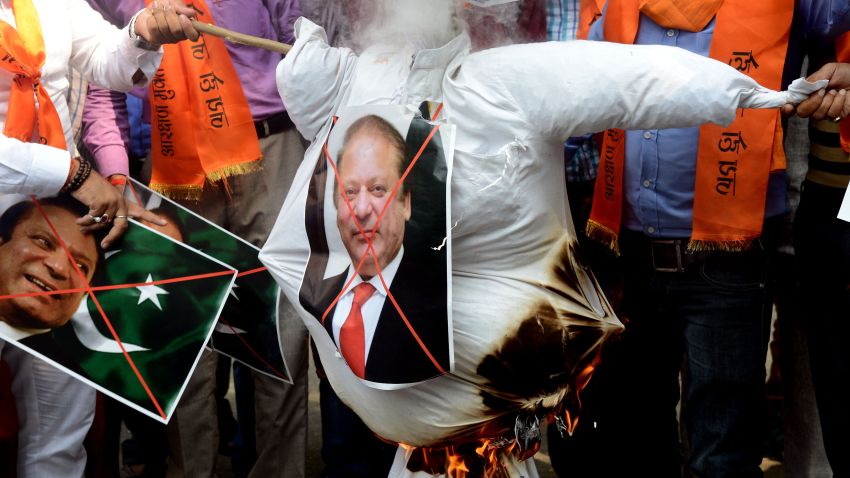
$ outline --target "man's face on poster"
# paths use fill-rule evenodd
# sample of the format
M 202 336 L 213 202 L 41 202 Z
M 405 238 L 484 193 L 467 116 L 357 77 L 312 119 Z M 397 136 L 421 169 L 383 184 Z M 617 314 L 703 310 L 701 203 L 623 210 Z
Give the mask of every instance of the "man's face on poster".
M 400 179 L 400 166 L 403 160 L 404 152 L 393 146 L 389 140 L 375 129 L 368 128 L 359 131 L 346 142 L 340 164 L 341 183 L 336 196 L 337 224 L 341 237 L 353 264 L 357 265 L 368 250 L 367 238 L 371 237 L 373 247 L 381 269 L 385 268 L 398 253 L 403 243 L 405 223 L 411 216 L 410 192 L 401 187 L 393 200 L 388 203 L 390 194 Z M 371 256 L 365 260 L 360 271 L 361 277 L 370 278 L 377 274 L 377 269 Z M 353 217 L 343 197 L 347 198 L 353 212 Z M 386 206 L 386 211 L 377 226 L 378 218 Z
M 82 288 L 85 284 L 48 224 L 36 208 L 32 208 L 21 216 L 7 240 L 0 239 L 0 294 L 9 295 Z M 44 329 L 57 327 L 66 324 L 78 307 L 85 292 L 31 296 L 0 300 L 0 319 L 15 327 Z M 87 281 L 92 278 L 98 259 L 97 243 L 93 235 L 82 232 L 73 213 L 61 207 L 45 205 L 44 210 L 61 238 L 65 243 L 78 266 L 85 275 Z

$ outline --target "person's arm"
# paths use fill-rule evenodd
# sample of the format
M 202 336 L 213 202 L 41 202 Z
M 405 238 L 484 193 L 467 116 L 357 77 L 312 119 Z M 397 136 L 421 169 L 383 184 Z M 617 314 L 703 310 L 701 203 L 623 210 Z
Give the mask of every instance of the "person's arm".
M 827 88 L 811 95 L 809 99 L 805 100 L 796 107 L 796 113 L 802 117 L 811 117 L 817 120 L 828 118 L 834 121 L 840 121 L 850 116 L 850 77 L 850 64 L 844 63 L 830 63 L 825 65 L 806 79 L 813 81 L 825 79 L 829 81 Z M 786 112 L 792 112 L 792 108 L 788 108 Z
M 272 22 L 277 33 L 277 41 L 288 44 L 292 44 L 295 40 L 294 29 L 294 25 L 297 19 L 303 15 L 299 0 L 263 0 L 263 2 L 269 12 Z
M 105 177 L 109 178 L 114 175 L 129 176 L 129 161 L 127 150 L 130 139 L 130 128 L 125 94 L 94 86 L 90 86 L 83 114 L 83 128 L 81 140 L 91 154 L 94 159 L 96 169 Z
M 554 141 L 562 141 L 568 137 L 601 131 L 609 128 L 650 129 L 697 126 L 705 123 L 730 124 L 734 119 L 738 108 L 778 108 L 786 103 L 788 95 L 767 89 L 724 63 L 674 47 L 625 45 L 603 42 L 574 41 L 519 45 L 493 49 L 470 55 L 456 73 L 450 73 L 446 83 L 456 88 L 446 88 L 447 102 L 452 103 L 450 95 L 458 95 L 457 100 L 477 107 L 476 111 L 493 110 L 528 123 L 533 131 Z
M 110 231 L 100 244 L 106 248 L 126 230 L 128 217 L 139 217 L 165 226 L 165 221 L 154 214 L 144 211 L 139 205 L 125 203 L 120 192 L 94 170 L 85 177 L 77 173 L 85 170 L 78 159 L 72 159 L 68 151 L 50 146 L 36 143 L 26 143 L 0 134 L 0 194 L 19 194 L 40 197 L 54 196 L 62 192 L 66 192 L 83 204 L 89 207 L 89 213 L 76 221 L 85 230 L 103 227 L 110 227 Z M 108 222 L 98 223 L 93 219 L 104 215 L 108 217 Z
M 350 81 L 356 57 L 350 49 L 329 47 L 324 30 L 303 17 L 296 20 L 295 29 L 297 38 L 292 49 L 277 66 L 276 77 L 278 91 L 296 127 L 303 137 L 312 141 L 333 112 L 335 101 L 343 87 Z
M 127 151 L 130 135 L 129 115 L 124 94 L 92 86 L 91 85 L 83 115 L 83 131 L 81 140 L 92 154 L 95 164 L 95 168 L 108 182 L 99 177 L 95 178 L 97 189 L 81 192 L 80 196 L 90 197 L 92 201 L 104 200 L 113 196 L 113 192 L 103 188 L 110 184 L 110 188 L 122 195 L 129 172 L 129 160 Z M 132 202 L 126 203 L 121 200 L 112 213 L 106 211 L 113 206 L 106 204 L 103 212 L 113 218 L 123 215 L 148 221 L 160 225 L 166 224 L 162 218 L 145 210 L 139 205 Z M 113 222 L 113 227 L 106 239 L 110 243 L 126 229 L 126 221 Z M 90 203 L 78 197 L 82 202 L 91 205 Z
M 43 197 L 52 196 L 58 193 L 65 183 L 68 177 L 71 165 L 71 156 L 66 150 L 36 143 L 26 143 L 0 134 L 0 194 L 20 194 L 30 196 Z
M 191 25 L 189 18 L 194 16 L 194 11 L 177 0 L 160 0 L 140 12 L 132 23 L 133 31 L 131 36 L 130 24 L 120 30 L 105 20 L 83 0 L 68 0 L 66 14 L 71 30 L 71 65 L 81 72 L 85 78 L 94 84 L 125 92 L 136 86 L 142 86 L 152 77 L 161 59 L 161 49 L 157 48 L 160 44 L 177 42 L 187 38 L 197 40 L 198 33 Z M 137 37 L 146 41 L 155 51 L 137 47 Z

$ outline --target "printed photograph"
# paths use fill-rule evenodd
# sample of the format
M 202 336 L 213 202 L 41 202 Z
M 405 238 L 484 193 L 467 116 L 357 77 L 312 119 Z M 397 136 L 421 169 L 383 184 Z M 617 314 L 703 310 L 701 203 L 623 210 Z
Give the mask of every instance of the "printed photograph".
M 0 260 L 4 265 L 0 276 L 0 338 L 29 352 L 133 408 L 162 422 L 168 421 L 211 333 L 237 274 L 231 267 L 175 240 L 181 234 L 179 223 L 169 220 L 168 230 L 156 231 L 132 220 L 125 235 L 106 251 L 99 246 L 101 237 L 96 233 L 84 233 L 74 221 L 87 213 L 87 208 L 69 198 L 48 198 L 38 200 L 24 199 L 0 211 Z
M 434 378 L 450 371 L 452 366 L 450 283 L 449 191 L 450 161 L 438 123 L 430 119 L 435 106 L 427 103 L 416 113 L 390 106 L 349 108 L 342 113 L 330 134 L 325 152 L 316 165 L 306 204 L 306 226 L 311 253 L 299 295 L 301 304 L 322 324 L 355 375 L 376 388 L 396 388 Z
M 193 248 L 200 250 L 236 269 L 238 274 L 212 335 L 209 345 L 212 349 L 236 360 L 265 375 L 288 383 L 292 382 L 283 354 L 279 331 L 279 302 L 282 295 L 277 284 L 259 260 L 257 247 L 154 191 L 131 179 L 125 191 L 126 200 L 138 203 L 145 208 L 166 218 L 170 225 L 158 230 Z M 179 236 L 168 231 L 176 231 L 174 225 L 179 225 Z

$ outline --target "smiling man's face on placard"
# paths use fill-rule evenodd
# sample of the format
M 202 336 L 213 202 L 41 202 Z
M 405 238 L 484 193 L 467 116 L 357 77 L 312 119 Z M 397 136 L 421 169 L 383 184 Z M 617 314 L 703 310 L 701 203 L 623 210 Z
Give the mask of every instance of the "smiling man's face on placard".
M 411 216 L 411 193 L 403 186 L 388 204 L 390 194 L 400 179 L 404 156 L 404 142 L 398 133 L 388 137 L 395 131 L 386 130 L 393 127 L 388 125 L 381 128 L 366 125 L 347 138 L 339 163 L 341 184 L 337 189 L 337 224 L 341 237 L 353 264 L 357 265 L 368 250 L 368 238 L 370 237 L 381 269 L 387 266 L 399 252 L 403 242 L 406 222 Z M 359 271 L 364 278 L 370 278 L 378 273 L 373 259 L 368 257 Z M 378 218 L 386 206 L 386 210 L 378 225 Z M 348 200 L 350 209 L 343 198 Z
M 4 237 L 0 237 L 0 295 L 10 295 L 83 288 L 85 283 L 79 274 L 48 224 L 37 208 L 32 207 L 21 215 Z M 68 322 L 86 293 L 81 291 L 73 293 L 31 296 L 0 300 L 0 320 L 14 327 L 43 329 L 61 326 Z M 88 281 L 92 278 L 98 259 L 97 241 L 92 234 L 82 232 L 75 222 L 77 215 L 62 207 L 46 204 L 43 208 L 53 226 L 70 251 L 77 265 Z

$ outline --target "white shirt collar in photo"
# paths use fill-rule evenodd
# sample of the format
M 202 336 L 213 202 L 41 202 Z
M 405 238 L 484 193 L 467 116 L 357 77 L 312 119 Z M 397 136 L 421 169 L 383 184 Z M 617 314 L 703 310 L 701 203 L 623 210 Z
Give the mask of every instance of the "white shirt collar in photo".
M 361 312 L 364 324 L 365 342 L 365 355 L 367 362 L 371 345 L 387 295 L 380 276 L 376 275 L 367 281 L 375 288 L 375 293 L 361 306 Z M 352 265 L 348 268 L 348 272 L 344 284 L 351 283 L 345 293 L 338 302 L 334 312 L 332 324 L 334 342 L 339 349 L 339 338 L 341 327 L 347 318 L 352 306 L 354 295 L 354 288 L 365 281 L 359 274 L 351 281 L 356 266 Z M 404 251 L 403 246 L 397 255 L 386 267 L 380 270 L 387 287 L 389 289 L 398 270 Z
M 6 340 L 11 340 L 18 341 L 31 336 L 43 333 L 49 332 L 50 329 L 19 328 L 14 327 L 0 320 L 0 337 Z

